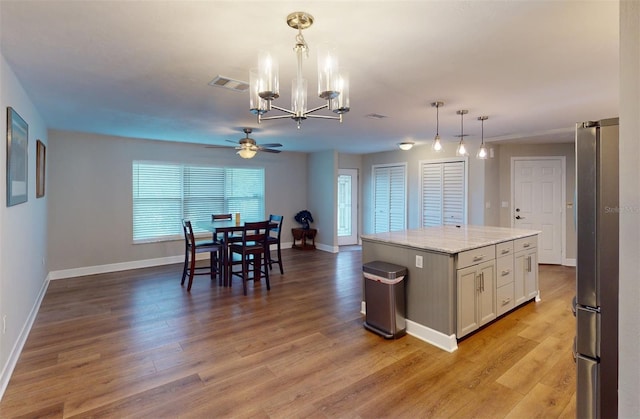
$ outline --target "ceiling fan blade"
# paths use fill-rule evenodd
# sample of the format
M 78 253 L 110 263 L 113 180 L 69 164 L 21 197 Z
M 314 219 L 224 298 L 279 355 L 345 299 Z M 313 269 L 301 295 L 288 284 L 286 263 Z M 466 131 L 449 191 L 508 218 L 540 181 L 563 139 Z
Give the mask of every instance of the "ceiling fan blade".
M 233 146 L 219 145 L 206 145 L 205 148 L 234 148 Z
M 237 145 L 238 143 L 238 141 L 230 140 L 226 139 L 228 140 L 224 140 L 226 141 Z
M 260 151 L 272 153 L 280 153 L 281 151 L 282 150 L 278 150 L 266 148 L 260 148 Z
M 260 144 L 261 147 L 265 147 L 269 148 L 276 147 L 282 147 L 282 144 L 278 143 L 269 143 L 267 144 Z

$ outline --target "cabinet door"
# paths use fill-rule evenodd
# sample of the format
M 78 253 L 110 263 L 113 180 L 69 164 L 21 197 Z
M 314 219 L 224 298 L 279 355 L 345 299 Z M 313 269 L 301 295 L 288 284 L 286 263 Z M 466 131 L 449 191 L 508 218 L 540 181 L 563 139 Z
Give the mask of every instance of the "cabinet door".
M 537 249 L 532 249 L 530 250 L 522 251 L 515 254 L 514 265 L 514 284 L 515 304 L 516 306 L 525 302 L 536 296 L 538 292 L 538 276 L 537 253 Z
M 527 252 L 527 264 L 525 272 L 524 291 L 527 300 L 536 297 L 538 292 L 538 275 L 537 254 L 537 250 L 532 250 Z
M 457 336 L 461 337 L 471 332 L 479 327 L 477 314 L 478 312 L 478 301 L 479 283 L 477 277 L 477 270 L 475 265 L 467 268 L 457 270 Z
M 479 265 L 478 266 L 479 285 L 478 304 L 479 311 L 478 315 L 479 325 L 483 325 L 496 318 L 496 265 L 495 260 L 492 260 Z

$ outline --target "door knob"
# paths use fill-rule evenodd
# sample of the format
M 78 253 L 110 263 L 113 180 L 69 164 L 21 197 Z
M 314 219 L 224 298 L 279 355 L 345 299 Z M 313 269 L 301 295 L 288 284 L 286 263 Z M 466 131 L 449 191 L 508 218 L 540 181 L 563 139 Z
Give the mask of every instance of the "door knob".
M 523 219 L 526 217 L 522 217 L 518 215 L 515 217 L 515 218 L 519 220 L 519 219 Z

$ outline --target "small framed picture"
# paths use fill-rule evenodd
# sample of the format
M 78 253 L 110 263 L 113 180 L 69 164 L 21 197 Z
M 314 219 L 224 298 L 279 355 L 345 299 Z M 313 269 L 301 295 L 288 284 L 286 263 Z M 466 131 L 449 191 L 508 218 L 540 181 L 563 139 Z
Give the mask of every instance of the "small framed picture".
M 46 165 L 46 147 L 42 141 L 38 139 L 36 143 L 36 198 L 42 198 L 45 194 L 45 187 Z
M 7 107 L 7 155 L 6 176 L 7 206 L 13 206 L 27 201 L 28 197 L 27 193 L 28 181 L 28 125 L 13 108 Z

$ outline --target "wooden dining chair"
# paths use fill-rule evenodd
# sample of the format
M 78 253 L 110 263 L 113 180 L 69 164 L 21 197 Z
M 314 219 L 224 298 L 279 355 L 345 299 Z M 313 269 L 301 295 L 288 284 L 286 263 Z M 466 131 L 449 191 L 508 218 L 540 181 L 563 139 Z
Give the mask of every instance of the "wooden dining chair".
M 231 213 L 227 214 L 212 214 L 211 217 L 212 222 L 221 221 L 231 221 L 233 218 Z M 215 233 L 214 238 L 215 241 L 219 241 L 217 234 L 216 235 Z
M 244 295 L 247 295 L 247 281 L 252 280 L 259 281 L 264 277 L 266 282 L 267 290 L 270 290 L 268 261 L 268 247 L 266 238 L 269 230 L 269 221 L 263 221 L 259 222 L 246 222 L 242 231 L 242 237 L 240 241 L 229 244 L 230 255 L 230 269 L 235 265 L 242 265 L 241 271 L 231 272 L 231 277 L 235 275 L 242 278 Z M 234 254 L 239 255 L 241 259 L 234 261 L 233 259 Z
M 267 236 L 268 252 L 268 256 L 269 268 L 272 269 L 272 265 L 274 261 L 279 265 L 280 273 L 284 275 L 281 253 L 281 238 L 282 226 L 284 217 L 281 215 L 275 215 L 271 214 L 269 217 L 270 224 L 277 223 L 277 227 L 270 227 L 269 232 Z M 277 259 L 273 259 L 271 255 L 271 245 L 276 245 Z
M 185 255 L 181 285 L 183 285 L 187 276 L 189 277 L 187 291 L 191 290 L 194 275 L 210 275 L 212 280 L 215 279 L 216 274 L 222 275 L 222 261 L 221 254 L 223 247 L 222 243 L 211 241 L 196 241 L 194 235 L 191 221 L 183 219 L 182 222 L 185 244 Z M 196 253 L 210 253 L 210 265 L 195 267 L 196 257 Z

